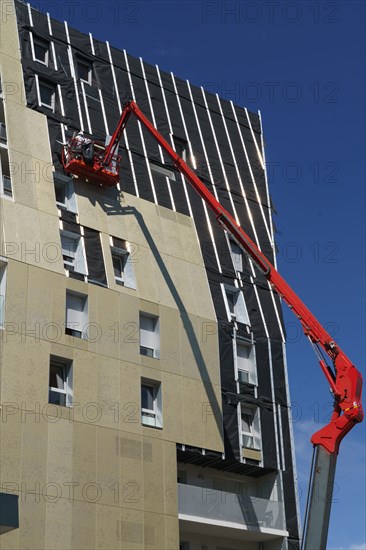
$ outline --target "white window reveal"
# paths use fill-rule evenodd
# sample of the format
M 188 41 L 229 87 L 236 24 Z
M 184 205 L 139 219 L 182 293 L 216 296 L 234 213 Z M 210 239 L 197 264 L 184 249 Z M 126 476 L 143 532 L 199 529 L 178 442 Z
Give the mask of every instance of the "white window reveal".
M 145 355 L 151 357 L 160 358 L 159 329 L 159 318 L 155 316 L 148 314 L 140 312 L 140 354 Z
M 72 179 L 58 172 L 54 172 L 53 174 L 55 193 L 56 203 L 59 208 L 73 212 L 73 213 L 77 213 L 77 209 L 76 196 Z
M 234 321 L 248 325 L 250 325 L 250 322 L 244 298 L 243 293 L 237 287 L 224 284 L 222 287 L 225 303 L 229 320 Z
M 173 135 L 173 139 L 176 153 L 186 162 L 187 162 L 188 154 L 188 145 L 187 141 L 179 137 Z
M 47 66 L 49 65 L 49 55 L 50 43 L 46 41 L 39 38 L 34 37 L 32 32 L 30 34 L 30 38 L 33 60 Z
M 7 143 L 7 137 L 6 126 L 5 115 L 4 104 L 0 97 L 0 143 L 5 144 Z
M 56 108 L 56 86 L 52 83 L 41 80 L 38 75 L 35 75 L 39 106 L 45 107 L 55 112 Z
M 257 377 L 255 355 L 255 348 L 253 344 L 244 340 L 236 340 L 235 344 L 236 352 L 236 360 L 238 381 L 248 383 L 253 385 L 257 385 Z
M 250 449 L 261 450 L 261 438 L 260 431 L 259 416 L 258 409 L 254 407 L 251 407 L 241 404 L 241 408 L 240 412 L 241 416 L 241 443 L 242 447 Z
M 13 196 L 12 184 L 8 151 L 5 147 L 0 147 L 0 195 L 11 199 Z
M 7 264 L 5 260 L 3 260 L 0 256 L 0 329 L 4 327 L 5 317 L 5 308 L 6 288 L 6 276 Z
M 150 426 L 162 428 L 162 398 L 161 385 L 159 382 L 150 380 L 142 379 L 141 386 L 141 420 L 142 424 Z
M 86 333 L 88 318 L 87 296 L 70 291 L 66 291 L 66 312 L 65 333 L 78 338 L 86 338 Z
M 80 58 L 77 62 L 77 68 L 78 78 L 85 83 L 92 85 L 92 64 L 87 60 L 80 60 Z
M 78 234 L 62 230 L 61 233 L 61 239 L 62 253 L 64 264 L 65 269 L 69 272 L 74 272 L 86 275 L 87 273 L 83 242 L 82 236 Z
M 110 237 L 112 259 L 115 283 L 121 286 L 127 286 L 125 287 L 136 289 L 136 281 L 133 264 L 133 260 L 131 252 L 131 245 L 125 240 L 114 237 Z
M 68 360 L 51 356 L 50 362 L 49 381 L 49 403 L 56 404 L 61 406 L 72 407 L 73 401 L 73 375 L 72 362 Z
M 176 177 L 174 171 L 161 165 L 150 160 L 149 163 L 150 168 L 152 172 L 155 172 L 168 178 L 173 181 L 176 181 Z
M 242 272 L 243 270 L 243 253 L 240 247 L 231 239 L 229 239 L 230 249 L 231 256 L 235 271 L 238 272 Z

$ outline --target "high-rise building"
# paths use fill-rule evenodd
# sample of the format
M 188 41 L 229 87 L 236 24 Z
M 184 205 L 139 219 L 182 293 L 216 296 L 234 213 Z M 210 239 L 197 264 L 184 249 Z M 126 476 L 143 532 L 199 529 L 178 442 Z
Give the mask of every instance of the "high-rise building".
M 80 32 L 18 0 L 2 1 L 0 56 L 1 328 L 1 534 L 1 549 L 36 549 L 275 550 L 298 549 L 298 508 L 281 302 L 260 271 L 244 256 L 144 127 L 131 117 L 120 145 L 121 179 L 117 187 L 106 187 L 65 173 L 62 163 L 62 145 L 80 130 L 103 147 L 117 125 L 124 103 L 132 96 L 148 118 L 274 263 L 275 248 L 260 115 L 242 108 Z

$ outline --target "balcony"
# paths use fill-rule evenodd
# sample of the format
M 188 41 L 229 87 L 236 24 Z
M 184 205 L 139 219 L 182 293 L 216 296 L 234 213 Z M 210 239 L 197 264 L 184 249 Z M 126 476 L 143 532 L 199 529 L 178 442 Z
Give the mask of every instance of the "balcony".
M 213 525 L 215 527 L 217 536 L 228 536 L 233 537 L 233 530 L 236 530 L 239 537 L 244 537 L 243 531 L 250 532 L 250 538 L 254 537 L 258 540 L 265 540 L 269 537 L 278 536 L 282 537 L 287 535 L 284 518 L 284 503 L 237 493 L 217 490 L 210 487 L 178 484 L 179 517 L 182 529 L 189 532 L 195 531 L 199 523 L 199 532 L 203 533 L 204 528 L 202 524 L 208 524 L 208 532 L 212 534 Z

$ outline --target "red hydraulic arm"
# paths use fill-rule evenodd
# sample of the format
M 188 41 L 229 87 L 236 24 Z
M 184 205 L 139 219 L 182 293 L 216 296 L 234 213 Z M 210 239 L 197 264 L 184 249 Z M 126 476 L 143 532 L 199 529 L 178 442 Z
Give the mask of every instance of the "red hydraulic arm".
M 108 166 L 112 159 L 116 155 L 119 143 L 130 116 L 134 114 L 152 135 L 172 160 L 175 168 L 179 170 L 214 213 L 218 222 L 247 254 L 253 261 L 300 321 L 305 334 L 318 349 L 320 366 L 329 384 L 335 400 L 334 411 L 330 422 L 312 436 L 312 444 L 323 446 L 328 452 L 337 454 L 340 442 L 356 423 L 361 422 L 363 418 L 363 411 L 361 402 L 362 382 L 362 376 L 349 359 L 283 278 L 250 238 L 229 213 L 215 198 L 184 160 L 178 155 L 142 112 L 134 101 L 126 103 L 116 130 L 105 152 L 102 165 Z M 318 348 L 322 348 L 332 361 L 334 369 L 327 365 Z

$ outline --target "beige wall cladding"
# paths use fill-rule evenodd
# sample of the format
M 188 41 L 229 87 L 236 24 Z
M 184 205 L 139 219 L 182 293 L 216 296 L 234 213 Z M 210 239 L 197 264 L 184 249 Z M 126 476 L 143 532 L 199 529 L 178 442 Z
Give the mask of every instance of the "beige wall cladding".
M 1 5 L 1 23 L 0 46 L 0 53 L 11 57 L 15 59 L 20 60 L 19 44 L 16 19 L 15 8 L 13 0 L 2 0 Z
M 52 271 L 64 274 L 61 251 L 60 244 L 61 246 L 58 221 L 55 216 L 15 203 L 12 201 L 4 199 L 2 202 L 2 209 L 4 233 L 4 241 L 6 245 L 4 252 L 8 257 Z
M 47 116 L 30 109 L 25 106 L 21 107 L 20 105 L 10 101 L 6 103 L 6 112 L 7 118 L 11 123 L 7 132 L 8 136 L 8 142 L 9 148 L 33 157 L 33 158 L 47 163 L 51 166 L 52 162 L 50 144 L 48 135 Z
M 8 256 L 5 322 L 1 345 L 1 367 L 0 478 L 2 490 L 19 493 L 20 528 L 0 537 L 0 549 L 77 550 L 82 549 L 177 550 L 179 543 L 176 442 L 221 451 L 223 446 L 221 430 L 219 357 L 215 314 L 200 247 L 192 219 L 115 189 L 102 188 L 74 179 L 79 223 L 100 232 L 109 289 L 66 277 L 62 260 L 58 212 L 55 201 L 47 117 L 26 107 L 13 2 L 2 1 L 14 11 L 0 23 L 0 60 L 12 177 L 14 200 L 1 200 L 3 255 Z M 73 406 L 69 408 L 48 404 L 50 355 L 73 360 Z M 70 337 L 65 333 L 66 290 L 88 295 L 89 340 Z M 109 236 L 129 240 L 137 286 L 136 290 L 115 285 Z M 161 382 L 163 429 L 141 425 L 141 377 Z M 160 360 L 139 355 L 139 311 L 159 316 L 160 329 Z
M 4 44 L 12 40 L 15 33 L 17 39 L 17 33 L 16 31 L 5 38 L 4 26 L 1 24 L 0 51 L 0 69 L 2 77 L 3 93 L 6 102 L 6 106 L 10 102 L 18 104 L 18 106 L 24 106 L 26 103 L 23 80 L 23 73 L 21 64 L 18 59 L 19 53 L 19 44 L 17 47 L 9 56 L 4 51 Z M 16 57 L 12 57 L 13 54 Z

